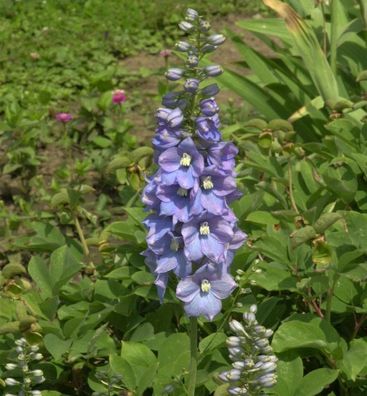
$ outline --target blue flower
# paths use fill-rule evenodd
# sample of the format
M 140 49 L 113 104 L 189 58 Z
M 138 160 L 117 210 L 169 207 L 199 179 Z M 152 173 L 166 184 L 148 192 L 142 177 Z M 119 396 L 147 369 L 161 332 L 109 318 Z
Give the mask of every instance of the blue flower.
M 195 144 L 191 138 L 186 138 L 176 147 L 169 148 L 160 155 L 158 161 L 162 171 L 161 175 L 163 184 L 171 185 L 177 182 L 182 188 L 187 189 L 193 188 L 204 168 L 204 160 L 202 156 L 198 151 Z
M 201 215 L 194 218 L 182 226 L 182 233 L 185 245 L 185 251 L 189 259 L 193 261 L 198 261 L 204 257 L 208 258 L 214 262 L 219 264 L 224 262 L 226 258 L 227 245 L 233 238 L 233 228 L 230 222 L 226 221 L 222 216 L 216 216 L 205 212 Z
M 236 284 L 231 276 L 227 273 L 221 273 L 216 270 L 214 266 L 208 264 L 203 266 L 193 275 L 185 278 L 179 282 L 176 290 L 176 294 L 179 299 L 185 303 L 184 309 L 188 316 L 192 316 L 197 317 L 202 315 L 211 320 L 220 312 L 222 304 L 221 305 L 221 300 L 227 298 L 232 292 L 236 286 Z

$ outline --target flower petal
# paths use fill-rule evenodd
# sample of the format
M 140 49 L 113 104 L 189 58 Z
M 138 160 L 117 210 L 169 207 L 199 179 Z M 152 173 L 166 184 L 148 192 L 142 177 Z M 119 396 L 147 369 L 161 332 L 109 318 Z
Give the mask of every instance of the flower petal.
M 199 292 L 201 293 L 196 294 L 194 298 L 189 302 L 185 304 L 184 308 L 187 315 L 190 316 L 197 317 L 202 315 L 206 317 L 207 319 L 212 320 L 220 312 L 222 304 L 220 299 L 216 298 L 215 294 L 209 293 L 205 293 Z
M 180 165 L 180 156 L 176 147 L 173 147 L 168 149 L 161 153 L 158 160 L 159 164 L 164 171 L 168 172 L 172 172 L 176 171 L 179 167 Z

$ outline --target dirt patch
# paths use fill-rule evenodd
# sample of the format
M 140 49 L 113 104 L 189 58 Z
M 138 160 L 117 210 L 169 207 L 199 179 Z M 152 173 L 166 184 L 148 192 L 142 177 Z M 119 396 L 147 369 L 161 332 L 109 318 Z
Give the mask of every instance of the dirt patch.
M 158 54 L 149 54 L 143 52 L 127 58 L 121 61 L 121 65 L 130 72 L 136 73 L 140 70 L 145 71 L 149 69 L 153 72 L 141 77 L 138 84 L 134 83 L 129 89 L 141 92 L 142 96 L 141 101 L 141 105 L 134 107 L 129 117 L 134 125 L 131 133 L 136 134 L 143 141 L 152 136 L 155 127 L 154 114 L 156 108 L 159 104 L 159 99 L 157 95 L 159 81 L 163 81 L 163 74 L 165 67 L 164 59 Z M 225 18 L 219 19 L 213 23 L 213 30 L 216 32 L 221 32 L 225 33 L 225 29 L 229 29 L 243 40 L 250 46 L 261 52 L 264 56 L 271 57 L 275 56 L 272 50 L 254 35 L 237 26 L 235 22 L 248 18 L 248 15 L 229 15 Z M 221 47 L 220 50 L 214 53 L 211 58 L 212 61 L 221 65 L 225 68 L 246 74 L 250 71 L 238 63 L 244 60 L 231 40 L 227 40 Z M 218 101 L 220 105 L 226 104 L 230 101 L 239 108 L 243 106 L 243 100 L 240 96 L 229 90 L 223 90 L 218 97 Z M 169 66 L 178 66 L 182 64 L 180 59 L 173 55 L 169 59 Z M 260 18 L 260 15 L 255 15 L 251 18 Z

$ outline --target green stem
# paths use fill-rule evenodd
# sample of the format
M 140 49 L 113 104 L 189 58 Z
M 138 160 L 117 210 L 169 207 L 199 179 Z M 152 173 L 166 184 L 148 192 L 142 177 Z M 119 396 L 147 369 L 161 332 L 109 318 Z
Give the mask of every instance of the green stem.
M 195 396 L 197 370 L 197 317 L 191 317 L 190 320 L 190 365 L 188 383 L 188 396 Z
M 336 286 L 337 282 L 339 278 L 339 275 L 336 271 L 333 276 L 332 283 L 330 287 L 328 288 L 327 295 L 326 306 L 325 319 L 330 322 L 331 320 L 331 312 L 332 298 L 334 294 L 334 290 Z
M 78 218 L 77 215 L 74 215 L 74 222 L 79 238 L 82 245 L 83 252 L 86 258 L 89 257 L 89 249 L 82 229 Z

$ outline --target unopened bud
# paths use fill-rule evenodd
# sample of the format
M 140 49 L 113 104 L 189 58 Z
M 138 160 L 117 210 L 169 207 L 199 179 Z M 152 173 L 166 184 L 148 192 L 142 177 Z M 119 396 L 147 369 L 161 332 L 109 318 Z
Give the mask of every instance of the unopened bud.
M 185 70 L 178 68 L 171 68 L 170 70 L 169 68 L 165 74 L 165 75 L 168 80 L 174 81 L 178 80 L 183 77 L 184 71 Z
M 185 32 L 190 32 L 193 28 L 194 27 L 191 23 L 186 21 L 183 21 L 178 24 L 180 25 L 178 25 L 181 30 Z
M 207 76 L 214 77 L 218 76 L 223 73 L 223 70 L 221 66 L 217 65 L 211 65 L 204 68 L 204 72 L 205 72 Z
M 225 36 L 221 34 L 213 34 L 208 37 L 208 43 L 209 43 L 216 46 L 223 44 L 225 40 Z

